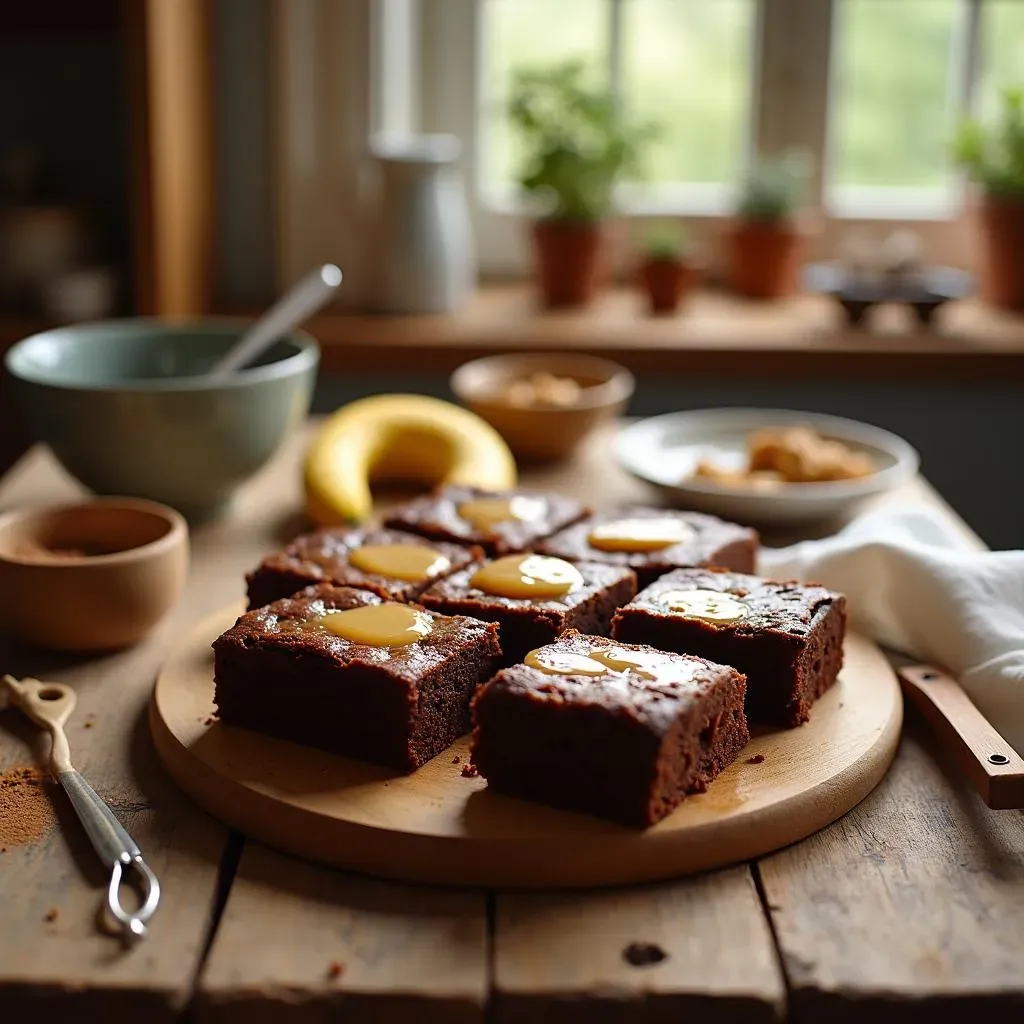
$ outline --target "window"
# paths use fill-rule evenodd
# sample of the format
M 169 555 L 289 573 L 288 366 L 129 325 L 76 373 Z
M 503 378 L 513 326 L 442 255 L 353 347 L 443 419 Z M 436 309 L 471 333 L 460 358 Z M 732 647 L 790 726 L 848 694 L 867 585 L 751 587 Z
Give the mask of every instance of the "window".
M 992 116 L 998 107 L 1000 91 L 1007 87 L 1024 87 L 1024 4 L 1019 0 L 984 0 L 984 16 L 981 23 L 979 72 L 975 93 L 975 106 L 983 116 Z
M 837 215 L 891 217 L 915 216 L 945 218 L 955 214 L 959 198 L 956 179 L 948 159 L 949 142 L 962 109 L 964 56 L 967 40 L 965 5 L 953 0 L 839 0 L 834 17 L 825 191 L 826 208 Z
M 931 259 L 954 261 L 963 257 L 963 179 L 949 160 L 949 140 L 957 120 L 969 109 L 992 114 L 1002 87 L 1024 83 L 1024 0 L 422 0 L 423 128 L 452 131 L 462 137 L 483 270 L 520 273 L 526 265 L 525 234 L 514 181 L 521 154 L 502 112 L 513 67 L 578 57 L 632 110 L 663 122 L 663 137 L 647 151 L 645 181 L 624 183 L 619 198 L 624 215 L 677 214 L 698 219 L 709 231 L 731 208 L 736 188 L 753 153 L 803 147 L 814 153 L 817 168 L 808 204 L 822 213 L 819 251 L 834 254 L 838 237 L 852 224 L 876 224 L 880 232 L 904 222 L 919 232 Z
M 709 243 L 709 254 L 752 155 L 805 147 L 817 160 L 806 203 L 815 220 L 810 257 L 834 256 L 852 226 L 880 235 L 902 226 L 917 231 L 927 259 L 966 267 L 973 257 L 964 209 L 964 182 L 949 160 L 949 135 L 958 118 L 969 109 L 991 116 L 1005 87 L 1024 84 L 1024 0 L 275 0 L 275 120 L 278 158 L 277 197 L 281 281 L 289 284 L 314 263 L 344 256 L 353 296 L 364 246 L 359 199 L 368 138 L 373 131 L 453 132 L 463 143 L 462 167 L 468 188 L 481 270 L 490 276 L 521 275 L 529 268 L 528 234 L 515 184 L 519 152 L 503 115 L 511 70 L 515 65 L 579 56 L 616 91 L 620 102 L 665 124 L 664 137 L 647 152 L 645 181 L 623 183 L 617 199 L 625 221 L 666 214 L 685 216 Z
M 556 5 L 547 0 L 483 0 L 481 14 L 480 143 L 479 188 L 483 197 L 500 206 L 514 202 L 514 179 L 523 156 L 502 114 L 513 69 L 576 57 L 586 62 L 596 80 L 608 83 L 622 103 L 642 118 L 660 123 L 663 132 L 646 153 L 646 182 L 629 184 L 623 191 L 631 209 L 690 207 L 701 212 L 723 212 L 746 159 L 750 132 L 755 0 L 628 0 L 564 0 Z

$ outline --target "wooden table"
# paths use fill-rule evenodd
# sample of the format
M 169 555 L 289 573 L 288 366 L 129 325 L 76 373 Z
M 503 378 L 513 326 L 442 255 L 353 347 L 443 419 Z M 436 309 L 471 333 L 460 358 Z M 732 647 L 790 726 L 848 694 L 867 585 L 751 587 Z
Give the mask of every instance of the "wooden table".
M 671 883 L 608 891 L 534 894 L 439 890 L 381 882 L 301 864 L 230 833 L 178 794 L 155 760 L 144 714 L 154 676 L 166 653 L 198 619 L 242 595 L 242 572 L 299 527 L 298 437 L 242 496 L 230 520 L 194 531 L 193 573 L 181 607 L 150 639 L 135 649 L 89 661 L 0 648 L 0 669 L 71 683 L 81 699 L 69 731 L 77 764 L 126 823 L 164 882 L 165 900 L 148 941 L 127 953 L 93 927 L 104 878 L 60 799 L 57 825 L 35 843 L 8 844 L 0 857 L 0 1021 L 91 1021 L 358 1022 L 663 1022 L 679 1020 L 756 1021 L 916 1020 L 926 1010 L 930 1021 L 1019 1018 L 1024 1006 L 1024 814 L 989 811 L 938 758 L 931 739 L 911 722 L 890 775 L 864 803 L 821 834 L 757 862 Z M 561 488 L 594 501 L 649 497 L 641 486 L 613 469 L 597 443 L 572 466 L 528 475 L 529 484 Z M 69 499 L 81 493 L 43 450 L 34 449 L 0 482 L 0 509 Z M 45 745 L 17 713 L 0 714 L 0 770 L 42 758 Z M 637 942 L 658 945 L 668 956 L 656 965 L 630 966 L 622 950 Z M 901 495 L 942 504 L 922 481 Z

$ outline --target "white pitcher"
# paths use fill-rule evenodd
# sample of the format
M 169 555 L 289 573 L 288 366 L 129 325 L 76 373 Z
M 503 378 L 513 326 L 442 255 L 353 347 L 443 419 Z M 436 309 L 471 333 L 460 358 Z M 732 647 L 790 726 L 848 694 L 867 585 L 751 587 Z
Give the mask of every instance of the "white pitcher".
M 456 164 L 461 148 L 459 139 L 451 135 L 422 135 L 403 137 L 378 137 L 370 147 L 378 169 L 379 201 L 377 218 L 368 226 L 372 233 L 373 269 L 368 285 L 369 304 L 374 311 L 395 314 L 451 313 L 466 300 L 475 282 L 472 230 L 462 180 Z

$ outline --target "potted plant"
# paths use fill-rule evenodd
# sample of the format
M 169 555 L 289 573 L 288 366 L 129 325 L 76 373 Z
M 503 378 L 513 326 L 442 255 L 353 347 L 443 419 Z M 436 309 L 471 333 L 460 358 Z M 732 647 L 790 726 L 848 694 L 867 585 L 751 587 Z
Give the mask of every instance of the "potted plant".
M 520 69 L 514 75 L 508 110 L 512 126 L 519 132 L 526 152 L 518 183 L 539 208 L 539 217 L 533 224 L 534 248 L 543 299 L 548 306 L 576 306 L 585 304 L 594 296 L 606 273 L 608 242 L 606 223 L 612 209 L 614 185 L 624 174 L 638 171 L 638 155 L 644 143 L 656 133 L 653 125 L 628 118 L 609 90 L 589 85 L 582 62 L 568 61 L 548 68 Z
M 961 126 L 954 145 L 954 154 L 958 162 L 966 168 L 981 190 L 977 211 L 981 237 L 980 268 L 981 294 L 994 305 L 1013 310 L 1024 309 L 1024 90 L 1014 89 L 1004 91 L 1001 123 L 996 127 L 985 127 L 975 120 L 967 120 Z
M 649 234 L 644 258 L 640 266 L 640 278 L 648 297 L 650 309 L 654 313 L 672 313 L 677 310 L 686 294 L 691 290 L 697 275 L 696 268 L 688 258 L 688 246 L 680 228 L 668 225 L 659 225 Z
M 734 223 L 727 229 L 726 238 L 731 286 L 736 293 L 750 298 L 774 299 L 783 297 L 795 291 L 804 245 L 804 236 L 796 217 L 809 173 L 808 159 L 802 152 L 792 151 L 773 159 L 763 159 L 756 162 L 742 186 Z

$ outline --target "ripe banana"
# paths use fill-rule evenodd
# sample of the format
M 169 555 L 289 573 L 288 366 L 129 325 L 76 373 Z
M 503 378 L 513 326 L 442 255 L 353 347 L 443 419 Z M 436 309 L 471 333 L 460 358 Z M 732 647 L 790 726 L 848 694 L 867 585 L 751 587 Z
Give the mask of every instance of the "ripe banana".
M 308 450 L 305 466 L 306 513 L 321 526 L 365 521 L 373 514 L 370 480 L 416 481 L 431 486 L 443 483 L 455 483 L 502 491 L 515 485 L 517 474 L 514 458 L 503 439 L 492 427 L 470 411 L 441 400 L 420 395 L 386 394 L 360 399 L 341 408 L 326 420 Z

